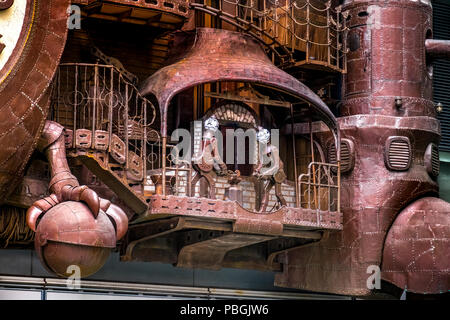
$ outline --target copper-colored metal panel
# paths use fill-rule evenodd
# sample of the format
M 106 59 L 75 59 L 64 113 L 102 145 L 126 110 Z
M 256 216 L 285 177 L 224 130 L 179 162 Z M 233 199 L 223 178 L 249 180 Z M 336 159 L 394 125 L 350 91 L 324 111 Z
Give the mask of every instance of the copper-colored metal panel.
M 295 78 L 273 65 L 266 55 L 262 46 L 251 36 L 241 33 L 217 29 L 197 28 L 195 32 L 180 32 L 175 35 L 173 57 L 170 61 L 171 64 L 159 70 L 144 82 L 140 91 L 144 95 L 154 94 L 158 100 L 161 111 L 162 126 L 161 130 L 163 136 L 167 136 L 167 125 L 165 121 L 169 103 L 176 94 L 193 86 L 204 83 L 220 81 L 239 81 L 257 83 L 282 91 L 301 99 L 305 100 L 311 104 L 311 108 L 320 115 L 330 128 L 337 134 L 338 128 L 335 117 L 329 109 L 315 93 Z
M 115 248 L 116 244 L 116 233 L 113 225 L 104 212 L 100 211 L 99 215 L 96 220 L 87 206 L 79 202 L 64 202 L 52 208 L 46 212 L 38 223 L 37 232 L 40 236 L 37 236 L 37 241 L 39 245 L 43 246 L 49 241 L 96 247 L 102 247 Z
M 97 150 L 105 151 L 108 149 L 109 145 L 109 134 L 107 131 L 103 130 L 97 130 L 95 131 L 94 140 L 94 148 Z
M 64 132 L 65 142 L 65 146 L 66 150 L 69 149 L 71 149 L 73 147 L 73 143 L 74 135 L 73 130 L 69 129 L 65 129 Z
M 266 236 L 234 233 L 230 233 L 222 236 L 192 244 L 184 246 L 180 251 L 178 256 L 177 267 L 196 268 L 204 268 L 214 270 L 221 270 L 225 255 L 232 250 L 273 239 L 272 237 Z
M 135 181 L 142 181 L 144 178 L 144 165 L 141 157 L 135 153 L 130 151 L 128 156 L 129 162 L 129 167 L 127 173 L 129 176 L 129 178 Z
M 123 164 L 126 162 L 126 146 L 124 141 L 117 136 L 117 135 L 113 134 L 112 136 L 111 143 L 111 149 L 110 153 L 111 155 L 118 163 Z
M 109 0 L 104 2 L 113 3 L 111 4 L 120 5 L 144 8 L 151 9 L 155 9 L 159 11 L 163 11 L 171 14 L 178 15 L 183 17 L 187 17 L 189 13 L 188 6 L 189 8 L 189 4 L 188 0 Z M 98 1 L 94 0 L 73 0 L 74 3 L 83 5 L 87 5 L 98 6 Z
M 232 231 L 236 232 L 278 236 L 282 235 L 295 237 L 295 231 L 321 229 L 340 230 L 342 227 L 342 214 L 338 212 L 319 211 L 310 209 L 287 207 L 283 207 L 275 212 L 267 213 L 257 213 L 249 211 L 243 208 L 235 201 L 227 201 L 202 198 L 192 198 L 177 196 L 167 196 L 155 195 L 150 197 L 150 210 L 141 217 L 140 221 L 150 220 L 164 215 L 169 216 L 177 215 L 178 216 L 202 218 L 205 223 L 209 221 L 217 221 L 217 219 L 233 222 L 233 227 Z M 302 237 L 299 231 L 299 237 Z
M 87 149 L 91 148 L 92 140 L 92 132 L 91 130 L 83 129 L 77 129 L 76 132 L 76 147 L 82 149 Z
M 25 166 L 35 147 L 44 125 L 48 110 L 48 96 L 46 92 L 60 60 L 65 45 L 67 28 L 67 8 L 70 3 L 70 0 L 25 0 L 23 1 L 15 1 L 8 10 L 15 10 L 15 6 L 24 5 L 24 16 L 16 19 L 23 19 L 22 28 L 19 32 L 17 41 L 8 59 L 0 72 L 0 114 L 0 143 L 2 147 L 0 153 L 0 203 L 4 201 L 22 177 Z M 7 54 L 4 49 L 2 55 Z
M 450 245 L 449 241 L 450 227 L 450 204 L 438 198 L 426 197 L 414 202 L 401 211 L 388 233 L 383 250 L 382 278 L 394 284 L 400 288 L 404 288 L 412 292 L 434 294 L 447 292 L 450 287 Z
M 343 215 L 343 232 L 330 232 L 329 237 L 317 243 L 293 250 L 280 259 L 285 263 L 282 273 L 276 275 L 275 284 L 281 286 L 325 292 L 354 295 L 371 295 L 373 290 L 366 285 L 370 276 L 369 267 L 382 267 L 383 278 L 401 287 L 416 292 L 435 293 L 449 290 L 448 253 L 449 221 L 447 216 L 449 203 L 434 198 L 416 199 L 438 195 L 438 186 L 433 172 L 430 145 L 439 143 L 440 129 L 431 95 L 431 82 L 432 78 L 425 54 L 425 41 L 431 30 L 431 6 L 428 0 L 417 1 L 403 0 L 394 1 L 360 0 L 346 0 L 343 10 L 349 11 L 350 40 L 348 60 L 348 73 L 345 77 L 345 94 L 341 109 L 343 117 L 338 119 L 343 139 L 353 140 L 355 149 L 355 165 L 352 171 L 341 178 L 341 208 Z M 393 154 L 385 156 L 392 142 L 399 140 L 406 142 Z M 389 162 L 402 164 L 403 171 L 391 171 L 394 167 Z M 405 241 L 411 230 L 415 232 L 413 241 Z M 426 221 L 417 226 L 408 217 Z M 322 142 L 331 137 L 317 133 Z M 411 253 L 412 243 L 422 247 Z M 432 251 L 442 254 L 437 260 Z M 415 260 L 421 268 L 411 267 Z M 439 276 L 439 280 L 432 280 L 431 275 Z M 430 210 L 425 214 L 418 209 L 427 210 L 427 205 Z
M 38 223 L 35 239 L 35 247 L 44 266 L 52 272 L 60 276 L 67 276 L 67 270 L 69 266 L 76 265 L 80 268 L 81 276 L 85 277 L 96 272 L 103 266 L 107 259 L 112 248 L 116 247 L 116 232 L 112 223 L 104 211 L 100 211 L 96 219 L 88 207 L 80 202 L 69 201 L 57 205 L 49 209 L 43 216 Z
M 427 70 L 427 60 L 424 54 L 425 50 L 424 46 L 427 35 L 432 30 L 431 5 L 426 1 L 401 0 L 397 1 L 361 1 L 347 0 L 343 9 L 349 11 L 349 43 L 353 34 L 357 35 L 359 46 L 349 45 L 350 50 L 347 57 L 348 65 L 348 73 L 345 77 L 345 97 L 341 110 L 342 115 L 363 114 L 380 114 L 398 116 L 416 116 L 425 115 L 436 116 L 431 93 L 432 80 Z M 396 106 L 394 97 L 402 97 L 403 102 L 401 107 Z
M 403 118 L 368 115 L 357 115 L 338 119 L 344 140 L 348 138 L 354 141 L 356 153 L 354 170 L 341 176 L 341 209 L 343 216 L 343 232 L 330 232 L 329 237 L 316 244 L 293 250 L 286 255 L 286 262 L 282 273 L 276 275 L 275 285 L 324 292 L 332 292 L 341 294 L 362 295 L 372 294 L 367 285 L 368 274 L 367 269 L 370 265 L 380 266 L 385 237 L 396 216 L 404 206 L 418 198 L 428 194 L 438 195 L 437 183 L 427 172 L 423 164 L 424 157 L 429 141 L 439 141 L 439 127 L 437 119 L 424 117 L 418 118 Z M 414 141 L 414 156 L 409 171 L 390 171 L 386 165 L 384 155 L 385 143 L 389 137 L 403 135 Z M 330 136 L 320 136 L 326 141 Z

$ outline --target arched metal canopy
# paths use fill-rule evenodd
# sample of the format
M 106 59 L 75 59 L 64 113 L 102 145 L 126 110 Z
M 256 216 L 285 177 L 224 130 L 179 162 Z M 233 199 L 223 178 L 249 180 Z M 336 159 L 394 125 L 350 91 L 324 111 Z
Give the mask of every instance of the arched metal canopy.
M 206 83 L 222 81 L 234 81 L 254 83 L 281 91 L 309 103 L 311 107 L 333 132 L 337 143 L 339 139 L 339 128 L 337 120 L 323 101 L 310 89 L 292 76 L 273 65 L 258 42 L 248 35 L 242 33 L 219 29 L 197 28 L 195 32 L 177 32 L 175 39 L 176 59 L 172 60 L 173 63 L 159 70 L 145 81 L 141 87 L 141 94 L 146 95 L 153 94 L 158 101 L 161 112 L 162 123 L 161 127 L 162 135 L 167 137 L 167 124 L 166 120 L 169 103 L 175 95 L 191 87 Z M 339 143 L 335 145 L 339 148 Z

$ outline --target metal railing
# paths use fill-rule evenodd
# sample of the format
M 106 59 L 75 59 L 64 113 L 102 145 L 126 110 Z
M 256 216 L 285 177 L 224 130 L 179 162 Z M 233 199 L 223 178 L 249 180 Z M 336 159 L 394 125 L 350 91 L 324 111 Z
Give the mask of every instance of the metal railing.
M 114 66 L 95 64 L 73 63 L 60 65 L 53 83 L 50 119 L 59 123 L 65 127 L 66 145 L 69 155 L 78 156 L 90 155 L 106 169 L 116 174 L 124 185 L 142 193 L 184 196 L 192 196 L 192 180 L 195 173 L 190 163 L 177 159 L 172 150 L 176 149 L 176 145 L 169 143 L 163 144 L 159 129 L 160 121 L 160 112 L 152 103 L 140 94 L 136 87 L 129 82 Z M 297 202 L 304 208 L 326 211 L 339 211 L 339 199 L 340 183 L 339 165 L 317 162 L 312 162 L 308 168 L 308 173 L 299 176 L 299 190 Z
M 333 164 L 317 162 L 311 162 L 308 167 L 308 173 L 299 175 L 299 198 L 298 200 L 302 208 L 323 211 L 336 212 L 340 212 L 340 164 Z
M 65 127 L 66 147 L 70 154 L 77 155 L 88 153 L 94 155 L 97 160 L 101 160 L 102 166 L 117 174 L 125 185 L 141 185 L 141 192 L 145 194 L 145 189 L 163 193 L 168 190 L 170 194 L 179 194 L 180 184 L 185 180 L 189 180 L 182 184 L 190 187 L 191 171 L 191 166 L 171 158 L 171 150 L 176 146 L 168 144 L 166 149 L 167 158 L 163 159 L 163 147 L 161 135 L 159 130 L 160 120 L 159 110 L 148 100 L 139 93 L 138 89 L 125 78 L 114 66 L 108 65 L 77 63 L 60 64 L 53 85 L 50 119 L 59 123 Z M 162 188 L 161 178 L 164 174 L 167 178 L 167 184 L 166 189 Z M 165 172 L 163 172 L 163 161 L 165 161 Z
M 50 119 L 59 123 L 66 128 L 66 149 L 84 150 L 103 154 L 104 162 L 111 170 L 121 169 L 122 179 L 132 182 L 140 182 L 146 179 L 147 166 L 158 165 L 148 161 L 147 154 L 159 148 L 159 133 L 153 126 L 158 115 L 156 109 L 150 101 L 140 95 L 136 87 L 129 82 L 114 66 L 95 64 L 73 63 L 69 64 L 60 64 L 53 85 Z
M 278 59 L 281 66 L 288 66 L 294 63 L 298 65 L 305 64 L 318 64 L 340 72 L 346 73 L 346 43 L 345 39 L 347 30 L 346 21 L 347 13 L 341 11 L 341 7 L 331 8 L 331 1 L 325 2 L 306 0 L 288 0 L 284 1 L 270 0 L 259 1 L 255 0 L 221 0 L 217 1 L 205 0 L 195 0 L 190 4 L 193 9 L 209 14 L 235 26 L 239 29 L 250 34 L 267 46 Z

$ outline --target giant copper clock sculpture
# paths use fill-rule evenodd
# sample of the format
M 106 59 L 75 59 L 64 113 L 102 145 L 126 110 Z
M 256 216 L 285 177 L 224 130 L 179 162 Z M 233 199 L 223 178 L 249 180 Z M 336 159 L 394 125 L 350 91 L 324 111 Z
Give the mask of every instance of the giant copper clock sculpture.
M 51 174 L 50 188 L 51 196 L 36 202 L 28 211 L 27 220 L 30 228 L 36 231 L 35 245 L 44 264 L 49 270 L 64 276 L 69 260 L 80 267 L 83 276 L 93 273 L 104 264 L 110 249 L 115 247 L 116 240 L 125 234 L 127 227 L 127 218 L 121 209 L 98 197 L 95 192 L 84 186 L 79 186 L 77 179 L 71 173 L 65 156 L 63 127 L 56 123 L 46 120 L 49 108 L 49 87 L 60 60 L 66 41 L 69 0 L 0 0 L 0 33 L 2 31 L 0 61 L 0 148 L 0 204 L 3 202 L 23 176 L 24 169 L 35 148 L 45 153 L 49 161 Z M 114 224 L 110 221 L 109 217 L 114 220 Z

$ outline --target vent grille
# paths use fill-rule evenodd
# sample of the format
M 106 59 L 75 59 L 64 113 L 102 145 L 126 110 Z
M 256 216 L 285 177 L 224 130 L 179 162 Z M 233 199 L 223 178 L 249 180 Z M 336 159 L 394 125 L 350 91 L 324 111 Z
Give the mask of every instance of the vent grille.
M 346 139 L 342 139 L 341 142 L 341 173 L 350 172 L 353 168 L 353 142 L 350 140 Z M 330 163 L 332 164 L 336 164 L 337 162 L 336 152 L 335 143 L 331 144 L 328 150 L 328 158 Z
M 427 170 L 427 171 L 432 177 L 436 177 L 439 175 L 440 169 L 439 149 L 437 145 L 434 143 L 430 143 L 427 148 L 425 153 L 424 160 L 425 166 Z
M 435 178 L 439 175 L 439 169 L 440 165 L 439 160 L 439 149 L 436 143 L 430 143 L 427 148 L 425 152 L 424 159 L 425 168 L 426 168 L 429 175 Z
M 431 156 L 432 164 L 432 172 L 434 176 L 438 176 L 440 171 L 440 166 L 439 151 L 438 146 L 434 144 L 432 144 L 432 152 Z
M 409 139 L 406 137 L 390 137 L 387 142 L 387 149 L 386 156 L 387 164 L 388 168 L 392 170 L 401 171 L 409 169 L 411 162 L 411 147 Z

